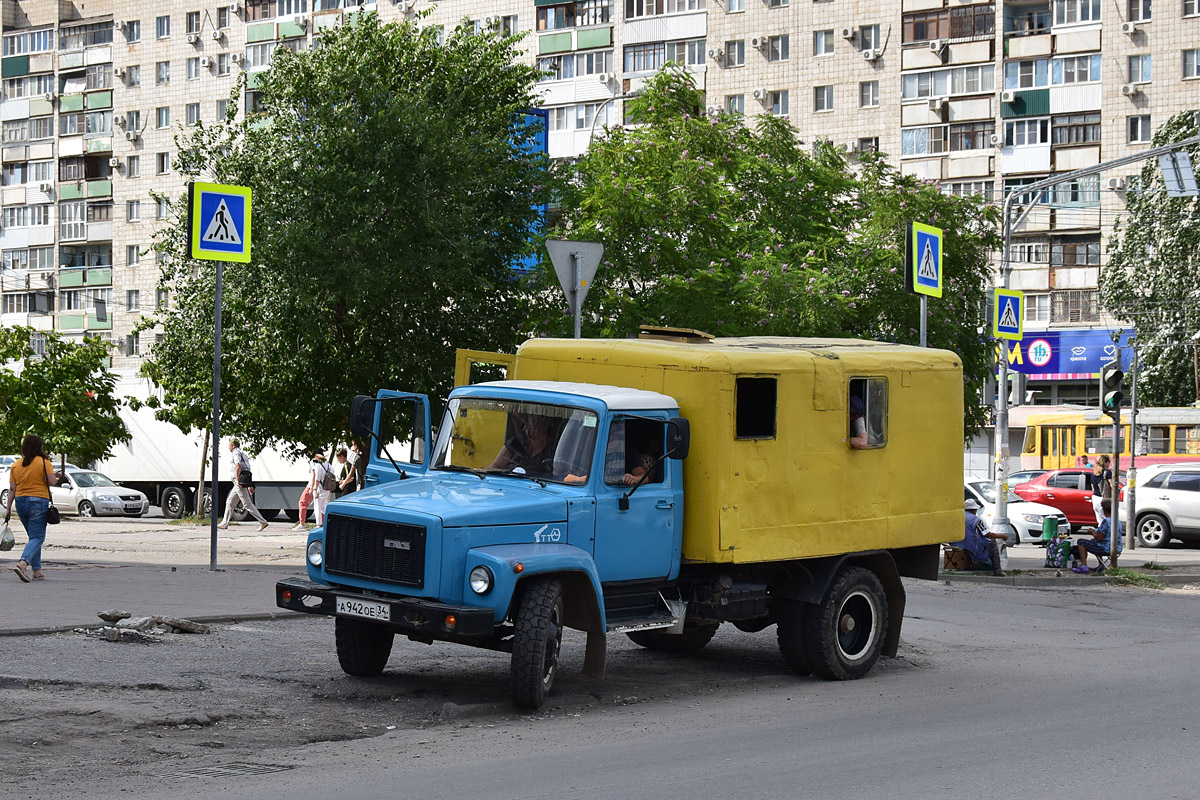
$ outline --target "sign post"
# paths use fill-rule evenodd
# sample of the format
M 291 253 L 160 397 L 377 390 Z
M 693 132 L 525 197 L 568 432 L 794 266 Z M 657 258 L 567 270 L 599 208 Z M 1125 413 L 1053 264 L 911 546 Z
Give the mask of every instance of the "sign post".
M 943 230 L 929 225 L 914 222 L 909 224 L 907 231 L 905 255 L 905 290 L 920 295 L 920 347 L 927 347 L 928 296 L 943 297 Z
M 581 338 L 581 316 L 583 303 L 604 251 L 603 243 L 548 239 L 546 243 L 546 247 L 570 307 L 574 321 L 574 338 Z
M 212 418 L 212 476 L 210 492 L 210 570 L 217 570 L 218 471 L 220 455 L 220 395 L 222 316 L 222 282 L 224 261 L 247 263 L 251 260 L 251 189 L 246 187 L 193 182 L 188 184 L 188 215 L 189 255 L 193 260 L 215 260 L 215 316 Z M 197 507 L 201 507 L 202 497 L 197 497 Z

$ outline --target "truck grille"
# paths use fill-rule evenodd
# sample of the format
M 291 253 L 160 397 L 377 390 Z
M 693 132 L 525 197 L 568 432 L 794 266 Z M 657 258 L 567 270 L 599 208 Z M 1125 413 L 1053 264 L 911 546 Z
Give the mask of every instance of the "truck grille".
M 328 572 L 351 576 L 376 579 L 417 588 L 423 588 L 426 535 L 426 528 L 422 526 L 396 524 L 331 515 L 326 519 L 325 542 L 325 567 Z

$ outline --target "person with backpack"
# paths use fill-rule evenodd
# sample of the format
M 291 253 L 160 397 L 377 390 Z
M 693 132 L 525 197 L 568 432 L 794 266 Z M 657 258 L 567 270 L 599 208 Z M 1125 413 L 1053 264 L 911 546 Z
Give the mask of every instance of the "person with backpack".
M 339 447 L 336 453 L 338 484 L 334 497 L 343 497 L 357 490 L 357 479 L 355 462 L 350 462 L 347 448 Z
M 234 438 L 229 440 L 230 464 L 233 485 L 227 499 L 226 509 L 222 521 L 217 527 L 221 529 L 227 529 L 237 500 L 240 499 L 244 508 L 260 523 L 259 531 L 265 530 L 269 525 L 253 502 L 251 491 L 253 484 L 249 458 L 240 448 L 240 441 Z
M 319 482 L 317 475 L 318 464 L 324 461 L 324 455 L 315 450 L 308 464 L 308 480 L 301 494 L 298 505 L 298 522 L 291 530 L 296 532 L 305 530 L 309 506 L 313 503 Z
M 323 455 L 318 454 L 314 462 L 313 474 L 315 482 L 314 496 L 316 508 L 316 526 L 323 526 L 325 522 L 325 511 L 329 501 L 333 498 L 338 486 L 338 481 L 335 471 L 327 464 Z

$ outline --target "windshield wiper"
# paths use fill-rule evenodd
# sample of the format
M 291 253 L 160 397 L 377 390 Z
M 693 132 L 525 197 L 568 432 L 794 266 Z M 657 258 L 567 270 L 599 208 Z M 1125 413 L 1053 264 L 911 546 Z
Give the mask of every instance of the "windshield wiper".
M 547 482 L 543 479 L 532 476 L 522 471 L 511 470 L 496 471 L 490 474 L 495 474 L 523 478 L 536 482 L 543 488 L 547 487 Z
M 439 466 L 434 468 L 438 470 L 458 472 L 466 472 L 477 476 L 483 481 L 487 472 L 486 470 L 455 465 L 446 465 L 444 466 Z

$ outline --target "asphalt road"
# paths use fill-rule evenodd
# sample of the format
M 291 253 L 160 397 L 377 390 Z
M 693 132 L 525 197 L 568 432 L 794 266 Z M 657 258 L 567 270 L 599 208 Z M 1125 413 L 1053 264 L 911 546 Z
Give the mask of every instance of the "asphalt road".
M 504 656 L 445 645 L 429 647 L 398 640 L 386 675 L 365 682 L 337 671 L 327 619 L 255 624 L 139 649 L 66 634 L 25 641 L 25 652 L 0 653 L 0 738 L 7 742 L 9 771 L 0 796 L 138 798 L 461 798 L 863 798 L 1194 798 L 1200 781 L 1200 740 L 1194 682 L 1200 651 L 1194 632 L 1200 601 L 1196 592 L 1094 587 L 1078 591 L 913 583 L 900 659 L 887 659 L 865 680 L 838 684 L 787 674 L 775 649 L 773 629 L 749 635 L 725 626 L 701 656 L 678 659 L 641 650 L 622 640 L 610 642 L 610 674 L 603 682 L 578 675 L 582 640 L 570 640 L 555 693 L 539 714 L 520 714 L 508 705 Z M 246 763 L 280 772 L 238 776 L 210 772 Z M 21 686 L 20 673 L 42 679 Z

